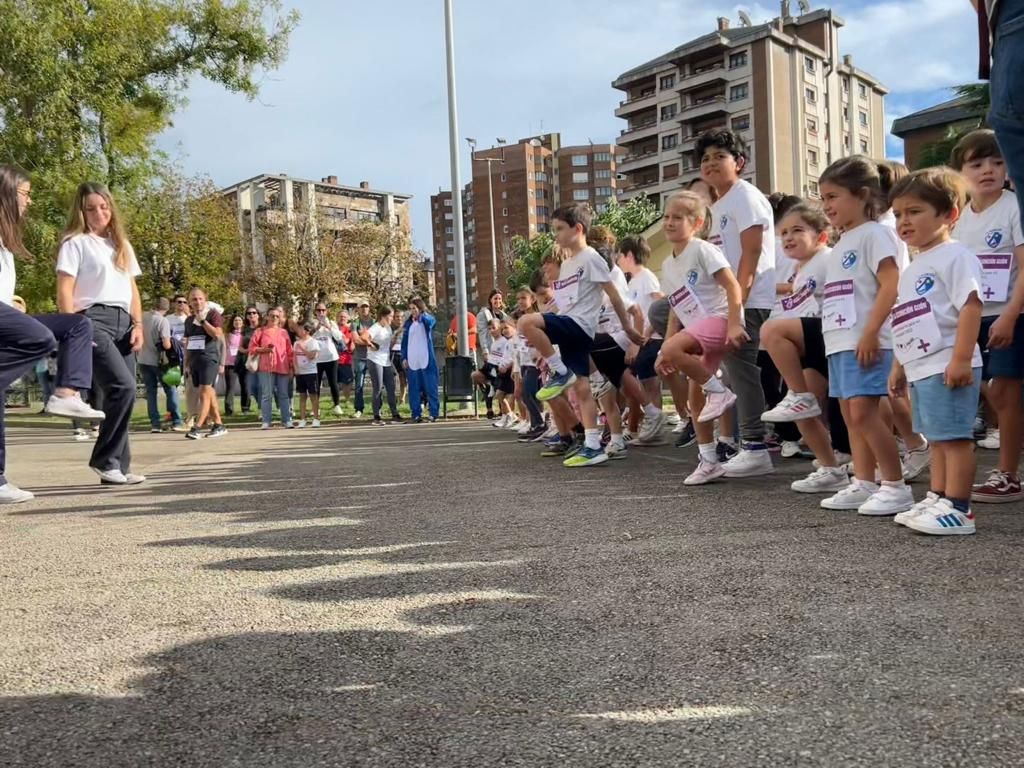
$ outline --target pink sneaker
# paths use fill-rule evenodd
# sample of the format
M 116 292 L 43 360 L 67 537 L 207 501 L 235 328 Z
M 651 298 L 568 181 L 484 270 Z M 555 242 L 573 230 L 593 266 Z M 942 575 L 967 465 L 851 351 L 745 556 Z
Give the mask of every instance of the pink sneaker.
M 697 467 L 689 476 L 684 479 L 684 485 L 688 486 L 706 484 L 724 476 L 726 469 L 719 463 L 710 463 L 701 459 Z
M 698 423 L 703 423 L 711 421 L 718 418 L 736 402 L 736 395 L 727 388 L 722 392 L 706 392 L 706 402 L 698 418 Z

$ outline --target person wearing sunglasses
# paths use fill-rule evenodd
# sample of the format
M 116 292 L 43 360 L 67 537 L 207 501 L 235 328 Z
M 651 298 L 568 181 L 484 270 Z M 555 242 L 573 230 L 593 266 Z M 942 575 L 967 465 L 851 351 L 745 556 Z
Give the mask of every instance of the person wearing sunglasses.
M 326 303 L 318 301 L 315 307 L 315 317 L 313 321 L 314 328 L 313 335 L 318 344 L 319 350 L 317 361 L 317 388 L 318 394 L 326 375 L 332 398 L 334 415 L 340 416 L 342 412 L 339 396 L 338 375 L 339 352 L 336 345 L 344 339 L 343 335 L 337 323 L 330 317 Z
M 185 323 L 190 315 L 188 298 L 183 295 L 178 295 L 174 297 L 171 308 L 174 311 L 166 316 L 168 322 L 171 338 L 176 340 L 180 344 L 184 344 L 185 328 Z
M 258 373 L 252 373 L 247 369 L 248 351 L 254 334 L 263 324 L 263 318 L 259 310 L 254 306 L 248 306 L 244 311 L 241 343 L 235 361 L 235 371 L 238 378 L 241 402 L 241 409 L 243 414 L 249 414 L 253 403 L 258 411 L 261 404 Z
M 290 406 L 289 386 L 291 381 L 293 350 L 288 331 L 284 328 L 285 314 L 281 307 L 276 307 L 268 312 L 266 325 L 258 329 L 253 333 L 247 354 L 260 356 L 259 369 L 262 425 L 262 429 L 270 429 L 272 418 L 272 404 L 276 397 L 283 427 L 293 428 Z

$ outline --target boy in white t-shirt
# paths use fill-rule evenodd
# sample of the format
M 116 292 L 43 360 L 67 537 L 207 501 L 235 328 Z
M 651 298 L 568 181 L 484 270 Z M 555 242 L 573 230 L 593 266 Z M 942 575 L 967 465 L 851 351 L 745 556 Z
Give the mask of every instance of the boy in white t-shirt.
M 590 360 L 589 353 L 600 315 L 603 297 L 607 295 L 612 307 L 628 338 L 638 344 L 644 337 L 631 327 L 622 298 L 612 282 L 608 265 L 596 251 L 586 245 L 586 236 L 593 215 L 588 207 L 574 204 L 557 209 L 552 216 L 552 227 L 556 242 L 571 254 L 560 266 L 559 277 L 552 285 L 559 313 L 528 314 L 519 319 L 519 330 L 546 361 L 550 370 L 549 380 L 536 396 L 543 401 L 557 397 L 570 386 L 574 387 L 585 432 L 585 444 L 578 453 L 563 462 L 570 467 L 597 465 L 610 458 L 601 448 L 596 405 L 589 386 Z
M 775 249 L 773 212 L 767 198 L 754 186 L 740 178 L 748 159 L 747 147 L 741 136 L 729 130 L 720 130 L 702 134 L 696 144 L 696 154 L 701 160 L 701 176 L 717 191 L 718 199 L 711 208 L 712 223 L 708 241 L 721 249 L 741 288 L 744 307 L 744 326 L 749 340 L 724 358 L 723 367 L 737 398 L 737 412 L 742 443 L 740 452 L 725 464 L 725 476 L 742 477 L 772 473 L 774 469 L 765 441 L 765 428 L 760 416 L 765 410 L 765 400 L 757 358 L 760 344 L 760 328 L 769 316 L 775 301 Z
M 999 450 L 999 463 L 984 483 L 973 486 L 971 500 L 986 503 L 1003 503 L 1024 499 L 1018 472 L 1022 437 L 1021 391 L 1024 372 L 1024 281 L 1018 279 L 1024 260 L 1024 232 L 1021 225 L 1021 213 L 1015 196 L 1004 188 L 1007 176 L 1006 166 L 992 130 L 976 130 L 961 139 L 953 150 L 952 164 L 966 179 L 971 196 L 971 203 L 964 207 L 953 231 L 953 238 L 975 253 L 981 264 L 983 279 L 981 298 L 983 302 L 982 318 L 978 340 L 983 356 L 982 394 L 993 412 L 998 428 L 990 430 L 978 446 Z
M 951 240 L 950 233 L 965 197 L 962 179 L 948 168 L 931 168 L 914 173 L 894 185 L 891 196 L 900 238 L 917 253 L 899 279 L 898 298 L 891 315 L 895 358 L 888 386 L 893 394 L 905 392 L 909 380 L 914 430 L 925 435 L 931 446 L 931 489 L 925 499 L 895 517 L 895 522 L 923 533 L 939 535 L 975 533 L 975 521 L 969 505 L 975 469 L 973 426 L 978 404 L 982 371 L 981 353 L 977 343 L 982 314 L 982 265 L 972 251 Z
M 320 397 L 320 378 L 318 372 L 317 362 L 320 352 L 320 343 L 312 334 L 316 332 L 317 327 L 315 323 L 296 324 L 296 342 L 293 346 L 294 366 L 296 390 L 300 397 L 300 419 L 297 426 L 303 429 L 307 423 L 307 399 L 309 400 L 313 427 L 320 427 L 319 401 Z

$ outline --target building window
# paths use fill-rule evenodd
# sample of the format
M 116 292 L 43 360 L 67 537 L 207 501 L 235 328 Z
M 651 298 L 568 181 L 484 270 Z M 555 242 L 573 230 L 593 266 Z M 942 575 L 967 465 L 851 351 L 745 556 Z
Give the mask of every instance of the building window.
M 452 201 L 449 197 L 444 200 L 444 206 L 447 207 L 451 207 L 452 205 Z
M 589 182 L 589 172 L 574 172 L 572 175 L 572 182 L 575 184 L 584 184 Z
M 502 210 L 502 215 L 503 217 L 507 217 L 508 215 L 508 209 L 507 207 L 503 207 Z
M 450 212 L 446 212 L 445 215 L 445 219 L 448 220 L 452 220 L 454 215 Z
M 847 150 L 851 149 L 850 148 L 850 137 L 848 134 L 844 134 L 843 139 L 844 148 Z
M 849 93 L 849 85 L 850 85 L 848 76 L 841 78 L 841 84 L 843 93 Z
M 864 139 L 860 139 L 860 147 L 861 153 L 866 154 L 868 153 L 869 149 L 868 145 L 868 141 Z
M 669 75 L 665 75 L 660 78 L 660 88 L 663 90 L 672 88 L 675 84 L 675 77 L 674 73 Z
M 596 179 L 607 179 L 611 177 L 611 173 L 610 169 L 597 169 L 594 175 Z
M 842 110 L 843 120 L 848 122 L 849 118 L 849 111 L 848 107 L 844 106 Z
M 546 173 L 540 172 L 535 173 L 535 180 L 538 182 L 547 182 L 548 178 Z
M 737 131 L 742 131 L 750 129 L 750 115 L 742 115 L 737 117 L 732 118 L 731 125 L 732 130 Z
M 818 166 L 818 152 L 813 149 L 808 149 L 808 163 L 812 166 Z
M 579 167 L 588 165 L 588 159 L 586 155 L 572 155 L 571 162 L 572 166 Z
M 453 226 L 446 226 L 445 229 L 445 234 L 452 234 L 453 232 Z
M 507 199 L 507 195 L 508 195 L 507 191 L 503 190 L 502 193 L 502 199 L 505 200 Z
M 678 145 L 678 134 L 670 134 L 662 137 L 661 144 L 663 150 L 668 150 L 673 148 Z
M 746 98 L 749 94 L 749 87 L 747 83 L 742 83 L 737 85 L 731 86 L 729 93 L 729 101 L 735 101 Z
M 663 180 L 666 180 L 678 177 L 679 173 L 679 163 L 663 166 L 662 175 Z
M 744 66 L 747 64 L 747 52 L 745 51 L 734 53 L 729 55 L 729 68 L 732 69 Z
M 805 95 L 806 101 L 813 104 L 816 103 L 817 95 L 815 89 L 808 86 L 805 90 Z
M 816 65 L 815 60 L 811 57 L 805 55 L 804 62 L 805 70 L 810 73 L 814 73 L 816 70 Z
M 588 189 L 577 189 L 573 191 L 573 199 L 577 201 L 585 201 L 590 199 L 590 193 Z
M 448 274 L 450 275 L 454 275 L 455 271 L 453 267 L 449 268 L 448 269 Z
M 863 83 L 858 83 L 858 91 L 860 98 L 865 99 L 867 98 L 867 86 Z
M 594 162 L 611 162 L 611 154 L 606 152 L 598 152 L 593 155 Z
M 535 192 L 536 199 L 540 200 L 546 198 L 546 191 L 543 189 L 537 189 Z
M 862 110 L 859 113 L 859 121 L 861 126 L 868 126 L 868 117 L 867 113 Z
M 808 191 L 811 195 L 815 197 L 819 196 L 819 187 L 818 182 L 814 181 L 808 181 Z
M 538 206 L 536 209 L 536 216 L 539 218 L 547 218 L 549 214 L 549 209 L 545 206 Z
M 609 197 L 612 195 L 613 191 L 611 187 L 596 187 L 594 190 L 595 197 L 599 198 L 604 197 Z
M 675 117 L 677 113 L 677 104 L 670 104 L 662 107 L 661 110 L 661 120 L 669 120 Z
M 508 225 L 504 225 L 503 228 L 503 233 L 505 234 L 509 234 L 510 229 Z

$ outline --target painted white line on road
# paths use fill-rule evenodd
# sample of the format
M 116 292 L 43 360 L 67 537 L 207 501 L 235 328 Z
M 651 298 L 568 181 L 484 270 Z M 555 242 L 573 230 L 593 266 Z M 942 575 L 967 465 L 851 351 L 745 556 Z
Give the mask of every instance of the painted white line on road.
M 414 445 L 418 445 L 421 447 L 451 447 L 472 446 L 493 445 L 497 444 L 506 445 L 514 445 L 516 441 L 500 440 L 491 440 L 487 441 L 438 442 L 429 442 L 425 443 L 418 441 L 410 441 L 398 443 L 392 443 L 376 445 L 357 445 L 347 449 L 347 453 L 354 451 L 368 451 L 384 449 L 403 449 L 407 446 Z
M 335 693 L 352 692 L 373 690 L 379 687 L 380 684 L 355 684 L 332 687 L 328 687 L 326 691 Z
M 590 719 L 599 719 L 640 723 L 656 723 L 676 721 L 718 719 L 750 715 L 754 713 L 752 709 L 745 707 L 723 706 L 705 706 L 699 707 L 659 708 L 641 710 L 610 712 L 591 714 L 580 714 L 575 717 Z
M 668 494 L 666 495 L 645 495 L 612 497 L 613 500 L 622 501 L 648 500 L 665 499 L 673 499 L 688 498 L 692 496 L 692 494 Z
M 380 488 L 387 488 L 420 484 L 420 481 L 405 481 L 403 482 L 382 483 L 376 484 L 352 485 L 342 486 L 346 489 L 357 489 Z

